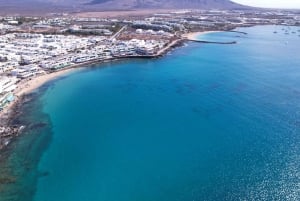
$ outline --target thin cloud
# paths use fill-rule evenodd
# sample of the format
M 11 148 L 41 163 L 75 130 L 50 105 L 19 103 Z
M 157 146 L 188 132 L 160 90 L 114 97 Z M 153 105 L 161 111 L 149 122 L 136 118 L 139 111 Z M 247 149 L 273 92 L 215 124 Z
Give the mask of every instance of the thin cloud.
M 300 0 L 283 0 L 285 1 L 279 0 L 233 0 L 231 1 L 246 5 L 259 7 L 274 8 L 295 8 L 299 9 L 300 7 Z

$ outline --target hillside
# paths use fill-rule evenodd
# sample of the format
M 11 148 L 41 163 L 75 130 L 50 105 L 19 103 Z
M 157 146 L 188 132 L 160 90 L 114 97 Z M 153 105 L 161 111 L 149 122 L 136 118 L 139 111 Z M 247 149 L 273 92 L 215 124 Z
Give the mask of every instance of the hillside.
M 197 8 L 201 9 L 216 8 L 222 8 L 224 9 L 237 8 L 241 6 L 232 2 L 228 0 L 93 0 L 90 4 L 106 7 L 113 7 L 113 5 L 116 5 L 120 7 L 122 6 L 126 8 L 147 8 L 145 9 L 154 8 Z
M 144 9 L 183 9 L 187 8 L 200 9 L 229 9 L 242 8 L 243 6 L 233 3 L 229 0 L 9 0 L 11 1 L 4 0 L 0 0 L 0 13 L 8 13 L 12 12 L 16 13 L 31 12 L 47 12 L 74 11 L 90 11 L 117 10 Z

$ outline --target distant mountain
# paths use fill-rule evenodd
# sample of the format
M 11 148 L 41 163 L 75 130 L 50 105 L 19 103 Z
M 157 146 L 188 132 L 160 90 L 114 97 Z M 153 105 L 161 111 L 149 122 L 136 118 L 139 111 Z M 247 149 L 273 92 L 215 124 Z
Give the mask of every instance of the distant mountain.
M 36 13 L 40 13 L 49 12 L 56 9 L 54 5 L 51 3 L 46 1 L 44 2 L 40 2 L 36 0 L 0 0 L 0 14 L 21 14 L 25 13 L 27 14 L 32 13 L 32 14 Z
M 17 11 L 20 13 L 27 11 L 38 12 L 70 11 L 79 10 L 84 11 L 93 10 L 91 11 L 100 10 L 117 10 L 140 9 L 183 9 L 187 8 L 200 9 L 227 9 L 244 8 L 241 5 L 234 3 L 229 0 L 0 0 L 0 13 L 13 11 Z
M 93 0 L 90 4 L 96 5 L 100 5 L 106 7 L 111 7 L 115 5 L 120 6 L 122 6 L 128 8 L 195 8 L 193 9 L 199 8 L 197 9 L 220 8 L 226 9 L 235 8 L 239 8 L 243 6 L 234 3 L 229 0 Z

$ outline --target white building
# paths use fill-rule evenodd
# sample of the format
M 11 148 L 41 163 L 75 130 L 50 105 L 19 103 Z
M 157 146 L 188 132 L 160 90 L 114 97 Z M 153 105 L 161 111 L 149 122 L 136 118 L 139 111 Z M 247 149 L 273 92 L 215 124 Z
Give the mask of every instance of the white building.
M 18 81 L 17 78 L 13 77 L 0 77 L 0 94 L 11 92 L 16 88 L 16 82 Z

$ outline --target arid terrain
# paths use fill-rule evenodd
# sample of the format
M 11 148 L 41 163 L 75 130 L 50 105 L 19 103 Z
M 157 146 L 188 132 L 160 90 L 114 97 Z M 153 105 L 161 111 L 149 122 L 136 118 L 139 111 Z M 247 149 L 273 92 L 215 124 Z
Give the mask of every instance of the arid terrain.
M 127 11 L 131 14 L 138 14 L 146 12 L 150 12 L 147 10 L 168 9 L 245 9 L 249 8 L 238 4 L 233 3 L 229 0 L 67 0 L 63 1 L 49 0 L 41 1 L 43 0 L 0 0 L 0 14 L 5 15 L 11 14 L 24 15 L 46 15 L 50 13 L 59 13 L 63 12 L 74 13 L 89 12 L 108 11 L 125 11 L 120 15 L 128 15 Z M 112 13 L 104 13 L 111 16 L 111 14 L 116 15 L 112 12 Z M 134 13 L 131 11 L 134 10 Z

